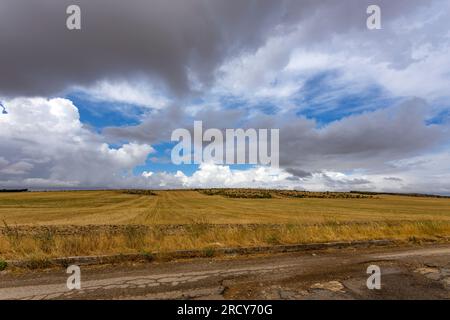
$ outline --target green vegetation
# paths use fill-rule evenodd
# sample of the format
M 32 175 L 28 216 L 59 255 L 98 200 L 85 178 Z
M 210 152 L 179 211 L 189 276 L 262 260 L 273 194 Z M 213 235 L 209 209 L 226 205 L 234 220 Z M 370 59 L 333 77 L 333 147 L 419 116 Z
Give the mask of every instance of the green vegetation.
M 198 191 L 203 194 L 208 195 L 219 195 L 230 198 L 239 198 L 260 199 L 265 199 L 272 198 L 272 194 L 269 190 L 247 189 L 199 189 Z
M 373 195 L 355 192 L 314 192 L 291 190 L 274 190 L 252 189 L 236 189 L 230 188 L 228 189 L 198 189 L 197 191 L 206 195 L 218 195 L 230 198 L 257 199 L 265 199 L 285 197 L 296 198 L 309 198 L 332 199 L 354 199 L 373 198 Z
M 128 194 L 141 195 L 145 195 L 154 196 L 157 194 L 154 191 L 150 190 L 132 189 L 128 189 L 130 190 L 124 190 L 123 193 Z
M 304 198 L 309 198 L 332 199 L 365 199 L 374 198 L 373 196 L 364 194 L 345 192 L 319 192 L 297 191 L 272 191 L 277 195 L 285 197 Z

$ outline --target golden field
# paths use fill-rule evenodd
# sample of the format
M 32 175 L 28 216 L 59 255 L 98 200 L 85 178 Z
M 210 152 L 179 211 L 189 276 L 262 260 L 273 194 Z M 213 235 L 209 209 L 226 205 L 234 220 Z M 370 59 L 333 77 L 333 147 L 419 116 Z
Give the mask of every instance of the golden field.
M 208 195 L 195 191 L 156 191 L 154 196 L 150 195 L 130 194 L 120 191 L 66 191 L 64 192 L 46 192 L 0 193 L 0 221 L 5 221 L 11 225 L 63 225 L 67 224 L 78 225 L 101 224 L 188 224 L 199 220 L 214 224 L 274 223 L 278 224 L 293 223 L 321 223 L 329 220 L 346 221 L 441 220 L 450 221 L 450 199 L 400 196 L 380 195 L 371 198 L 353 199 L 301 198 L 289 198 L 285 197 L 266 199 L 229 198 L 219 195 Z
M 14 259 L 118 253 L 166 251 L 181 249 L 206 249 L 229 246 L 243 246 L 389 238 L 398 240 L 441 239 L 450 235 L 450 198 L 418 197 L 394 195 L 378 195 L 368 196 L 346 193 L 286 193 L 274 191 L 235 190 L 223 192 L 201 190 L 140 192 L 112 191 L 83 191 L 0 193 L 0 259 Z

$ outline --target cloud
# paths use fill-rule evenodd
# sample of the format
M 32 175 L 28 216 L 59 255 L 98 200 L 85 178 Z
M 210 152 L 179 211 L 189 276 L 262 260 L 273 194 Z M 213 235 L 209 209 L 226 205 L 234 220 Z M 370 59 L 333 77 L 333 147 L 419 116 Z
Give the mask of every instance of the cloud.
M 426 124 L 427 116 L 427 106 L 423 100 L 413 99 L 404 102 L 396 106 L 350 116 L 321 127 L 317 127 L 314 121 L 301 118 L 284 119 L 278 118 L 274 120 L 269 118 L 265 121 L 257 121 L 254 126 L 280 127 L 280 164 L 285 167 L 307 171 L 326 170 L 354 170 L 360 168 L 372 170 L 382 167 L 388 161 L 408 157 L 426 152 L 441 145 L 448 140 L 448 130 L 447 126 L 430 125 Z
M 4 102 L 9 114 L 0 116 L 0 148 L 2 152 L 0 160 L 0 184 L 4 186 L 37 187 L 45 188 L 60 187 L 117 187 L 123 177 L 132 176 L 131 171 L 138 165 L 144 163 L 149 153 L 154 151 L 150 145 L 133 143 L 124 144 L 116 148 L 109 147 L 102 137 L 86 129 L 79 120 L 78 110 L 70 100 L 58 98 L 53 99 L 35 98 L 19 98 Z
M 184 109 L 175 105 L 171 105 L 162 110 L 157 110 L 150 114 L 146 115 L 138 125 L 132 126 L 112 127 L 108 127 L 102 130 L 103 135 L 113 142 L 120 141 L 132 141 L 142 143 L 160 143 L 166 141 L 170 141 L 171 134 L 176 128 L 185 127 L 188 123 Z
M 385 177 L 384 180 L 388 181 L 392 181 L 399 182 L 404 181 L 400 178 L 396 177 Z
M 232 188 L 257 188 L 288 189 L 318 191 L 367 191 L 423 193 L 450 195 L 450 176 L 444 169 L 450 159 L 448 151 L 425 156 L 420 156 L 421 162 L 420 168 L 413 171 L 408 170 L 405 166 L 400 166 L 393 170 L 374 174 L 355 171 L 348 173 L 336 171 L 327 171 L 315 172 L 303 177 L 295 177 L 286 170 L 256 166 L 251 168 L 239 170 L 232 169 L 228 166 L 218 165 L 210 163 L 203 163 L 193 174 L 189 176 L 180 171 L 176 173 L 159 172 L 155 173 L 143 172 L 142 177 L 145 181 L 140 184 L 153 188 L 221 188 L 225 187 Z M 404 159 L 405 162 L 414 161 L 414 158 Z M 394 178 L 388 175 L 393 173 L 397 176 Z
M 216 165 L 212 163 L 202 163 L 197 171 L 191 176 L 187 176 L 179 170 L 175 176 L 180 179 L 184 187 L 199 187 L 203 188 L 218 187 L 247 187 L 251 186 L 255 188 L 259 187 L 262 188 L 284 188 L 288 187 L 287 180 L 291 175 L 283 170 L 266 167 L 257 167 L 245 170 L 233 170 L 228 166 Z
M 70 91 L 74 91 L 77 94 L 81 94 L 85 97 L 95 102 L 101 102 L 124 103 L 139 107 L 154 109 L 161 109 L 169 105 L 170 100 L 159 91 L 152 87 L 152 85 L 144 81 L 140 82 L 140 81 L 129 82 L 125 81 L 115 81 L 115 82 L 104 80 L 98 82 L 92 86 L 88 87 L 75 87 Z
M 244 53 L 226 61 L 217 71 L 214 92 L 225 95 L 234 95 L 253 105 L 268 101 L 273 102 L 287 110 L 295 107 L 301 110 L 323 108 L 323 112 L 343 107 L 336 102 L 352 95 L 362 95 L 368 90 L 375 88 L 388 97 L 419 97 L 432 101 L 444 97 L 449 97 L 450 78 L 448 72 L 450 68 L 449 48 L 450 6 L 446 1 L 425 1 L 407 4 L 398 2 L 394 9 L 385 3 L 379 3 L 382 11 L 383 30 L 371 31 L 357 26 L 359 6 L 347 7 L 350 1 L 344 1 L 342 8 L 322 8 L 318 3 L 315 14 L 298 22 L 295 27 L 286 32 L 268 37 L 265 43 L 256 50 Z M 317 88 L 317 82 L 311 89 L 307 83 L 326 74 L 332 74 L 332 81 L 327 81 L 325 88 Z M 333 18 L 348 16 L 350 20 L 346 22 L 338 21 Z M 370 109 L 374 105 L 368 103 L 358 107 Z M 324 23 L 331 9 L 334 17 Z M 350 14 L 341 13 L 341 9 L 349 10 Z
M 82 15 L 82 31 L 70 31 L 65 27 L 66 9 L 74 1 L 64 0 L 60 1 L 44 0 L 34 3 L 24 0 L 3 0 L 0 12 L 0 47 L 9 49 L 0 51 L 0 94 L 9 96 L 26 95 L 50 96 L 75 86 L 89 87 L 102 80 L 117 81 L 133 78 L 145 78 L 166 87 L 177 96 L 194 91 L 199 84 L 213 84 L 215 71 L 228 60 L 243 53 L 255 53 L 269 39 L 294 29 L 301 31 L 291 40 L 304 46 L 313 46 L 322 43 L 330 44 L 330 37 L 337 35 L 352 36 L 356 34 L 358 39 L 368 36 L 365 24 L 367 7 L 371 2 L 367 0 L 347 0 L 343 2 L 302 0 L 284 0 L 275 2 L 268 0 L 258 0 L 248 1 L 156 0 L 147 1 L 135 0 L 124 2 L 119 0 L 101 1 L 78 0 Z M 381 0 L 377 2 L 383 9 L 383 20 L 387 26 L 390 22 L 427 8 L 434 1 L 416 0 L 401 0 L 395 1 Z M 291 47 L 283 42 L 274 54 L 263 54 L 269 71 L 276 67 L 282 67 Z M 395 43 L 387 48 L 386 55 L 397 56 L 405 48 Z M 256 64 L 248 76 L 254 77 L 259 68 Z M 372 43 L 382 40 L 385 35 L 374 38 Z M 392 39 L 391 33 L 385 43 Z
M 347 118 L 318 129 L 311 120 L 301 119 L 284 123 L 284 130 L 296 127 L 297 133 L 288 132 L 280 144 L 286 148 L 281 158 L 287 169 L 256 166 L 245 169 L 236 169 L 204 162 L 193 174 L 145 171 L 140 175 L 132 174 L 137 165 L 142 165 L 154 150 L 150 145 L 140 142 L 131 142 L 112 147 L 105 142 L 105 136 L 88 131 L 80 121 L 77 108 L 68 99 L 18 98 L 4 102 L 9 114 L 0 116 L 0 148 L 2 152 L 0 159 L 0 184 L 4 187 L 24 187 L 38 189 L 65 188 L 145 188 L 244 187 L 346 191 L 351 190 L 368 190 L 398 192 L 430 192 L 450 194 L 448 166 L 450 159 L 448 151 L 433 151 L 434 146 L 445 137 L 445 127 L 424 125 L 423 101 L 415 100 L 392 109 L 390 108 Z M 267 125 L 263 116 L 258 121 Z M 233 123 L 233 118 L 222 117 Z M 213 123 L 219 125 L 219 116 Z M 431 153 L 423 152 L 431 149 Z
M 181 172 L 177 175 L 152 176 L 152 183 L 159 185 L 162 180 L 165 186 L 173 185 L 194 187 L 209 186 L 257 186 L 319 190 L 365 190 L 423 192 L 434 190 L 441 193 L 447 190 L 446 184 L 433 184 L 438 178 L 428 178 L 427 170 L 434 171 L 437 167 L 443 174 L 449 171 L 442 164 L 446 162 L 440 155 L 439 166 L 435 163 L 433 168 L 426 167 L 414 172 L 410 167 L 422 165 L 422 161 L 438 161 L 433 157 L 449 147 L 448 124 L 433 124 L 427 123 L 430 113 L 428 104 L 422 99 L 409 99 L 397 105 L 386 107 L 379 107 L 377 110 L 354 115 L 320 126 L 313 120 L 286 114 L 272 116 L 239 109 L 201 109 L 188 116 L 184 113 L 178 113 L 179 122 L 170 123 L 171 116 L 163 111 L 139 125 L 114 129 L 110 127 L 106 133 L 117 133 L 116 139 L 134 139 L 143 143 L 146 137 L 139 134 L 145 131 L 158 132 L 156 125 L 160 122 L 166 126 L 191 128 L 193 119 L 204 120 L 204 130 L 211 127 L 220 128 L 234 127 L 237 123 L 244 128 L 280 128 L 280 158 L 281 168 L 274 182 L 269 178 L 255 183 L 256 168 L 245 171 L 205 164 L 190 177 Z M 163 130 L 160 136 L 151 136 L 158 141 L 166 141 L 171 135 Z M 260 173 L 270 176 L 270 172 L 261 169 Z M 164 180 L 169 179 L 170 183 Z
M 234 128 L 238 127 L 245 128 L 271 128 L 280 130 L 280 165 L 295 176 L 304 177 L 314 172 L 325 170 L 332 170 L 344 171 L 360 169 L 376 171 L 387 166 L 389 162 L 430 152 L 449 142 L 447 124 L 427 124 L 430 113 L 428 104 L 423 99 L 410 99 L 393 106 L 376 108 L 377 110 L 349 116 L 319 127 L 316 121 L 288 113 L 274 116 L 243 109 L 224 109 L 204 108 L 191 115 L 179 108 L 164 110 L 150 116 L 139 125 L 116 128 L 107 128 L 102 132 L 112 140 L 128 140 L 143 143 L 159 143 L 170 140 L 172 130 L 178 128 L 192 128 L 193 120 L 202 120 L 204 131 L 208 128 Z
M 283 20 L 283 6 L 271 1 L 225 1 L 177 0 L 173 1 L 157 0 L 146 1 L 132 0 L 125 3 L 121 0 L 101 1 L 78 0 L 82 16 L 82 31 L 68 31 L 65 25 L 65 9 L 74 2 L 67 0 L 58 1 L 44 0 L 37 3 L 21 0 L 3 0 L 0 12 L 0 47 L 9 49 L 0 51 L 0 93 L 7 95 L 49 95 L 57 93 L 75 85 L 86 87 L 104 79 L 118 81 L 132 77 L 142 77 L 161 82 L 177 95 L 190 91 L 189 73 L 203 83 L 210 82 L 212 70 L 225 59 L 227 55 L 259 45 L 267 32 Z

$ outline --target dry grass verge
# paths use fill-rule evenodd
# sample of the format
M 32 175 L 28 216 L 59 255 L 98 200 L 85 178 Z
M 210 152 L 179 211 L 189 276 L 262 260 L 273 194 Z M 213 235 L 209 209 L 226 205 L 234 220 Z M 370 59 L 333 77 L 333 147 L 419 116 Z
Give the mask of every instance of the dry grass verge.
M 57 257 L 134 253 L 168 252 L 178 250 L 190 250 L 197 249 L 214 252 L 214 248 L 281 245 L 343 241 L 353 241 L 377 239 L 390 239 L 408 241 L 417 241 L 421 239 L 429 239 L 438 240 L 450 236 L 450 221 L 397 222 L 387 221 L 350 224 L 331 221 L 324 223 L 311 225 L 295 224 L 288 224 L 275 226 L 259 225 L 230 225 L 221 227 L 203 222 L 194 223 L 187 225 L 175 232 L 168 232 L 162 227 L 143 228 L 138 225 L 131 225 L 123 227 L 120 231 L 110 232 L 106 229 L 92 233 L 70 234 L 59 234 L 56 228 L 40 228 L 35 232 L 29 233 L 19 232 L 17 227 L 9 226 L 0 236 L 0 260 L 19 260 L 23 259 L 39 261 Z

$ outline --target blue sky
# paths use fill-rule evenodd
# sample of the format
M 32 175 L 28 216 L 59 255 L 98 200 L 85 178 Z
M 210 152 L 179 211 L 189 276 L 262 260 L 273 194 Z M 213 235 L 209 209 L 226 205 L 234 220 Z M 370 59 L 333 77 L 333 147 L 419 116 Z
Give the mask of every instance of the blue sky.
M 105 101 L 93 101 L 88 97 L 87 97 L 82 94 L 73 93 L 66 96 L 66 98 L 72 101 L 77 106 L 80 116 L 80 121 L 85 124 L 90 126 L 100 133 L 102 128 L 110 126 L 116 126 L 135 125 L 139 123 L 139 117 L 146 111 L 138 106 L 130 104 L 118 103 L 112 103 Z

